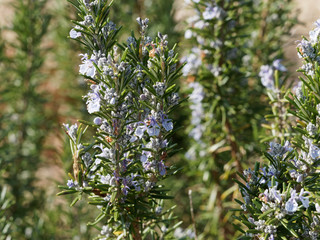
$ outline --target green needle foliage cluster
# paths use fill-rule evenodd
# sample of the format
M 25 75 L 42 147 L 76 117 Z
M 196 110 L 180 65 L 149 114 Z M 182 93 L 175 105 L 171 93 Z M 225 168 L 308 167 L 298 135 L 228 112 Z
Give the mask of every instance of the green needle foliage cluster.
M 293 108 L 287 111 L 296 117 L 297 125 L 294 130 L 298 133 L 283 145 L 271 141 L 269 150 L 264 154 L 268 162 L 261 167 L 257 162 L 253 170 L 249 169 L 239 174 L 243 182 L 238 181 L 243 198 L 243 202 L 236 200 L 242 206 L 241 215 L 237 218 L 241 224 L 238 229 L 243 233 L 242 239 L 254 239 L 258 238 L 269 239 L 319 239 L 320 234 L 319 221 L 320 223 L 319 190 L 320 183 L 319 172 L 319 162 L 320 156 L 319 139 L 320 99 L 319 95 L 320 87 L 319 83 L 320 75 L 319 69 L 320 29 L 320 19 L 315 24 L 316 28 L 310 31 L 310 39 L 303 38 L 298 45 L 298 56 L 303 59 L 303 65 L 299 70 L 303 75 L 300 79 L 302 83 L 297 89 L 295 94 L 291 94 L 285 98 Z M 291 148 L 289 141 L 293 144 Z
M 8 190 L 7 187 L 1 187 L 0 198 L 0 232 L 1 234 L 0 239 L 3 240 L 10 239 L 11 235 L 12 224 L 13 222 L 12 218 L 7 215 L 7 212 L 10 207 L 14 204 L 14 201 L 12 197 L 8 194 Z
M 272 65 L 262 65 L 259 75 L 261 78 L 262 85 L 266 87 L 267 94 L 269 99 L 272 112 L 264 116 L 267 122 L 261 125 L 266 129 L 266 134 L 261 137 L 261 142 L 268 142 L 273 140 L 284 143 L 285 139 L 293 135 L 293 131 L 292 126 L 294 125 L 292 115 L 288 111 L 289 103 L 286 98 L 290 91 L 289 87 L 293 84 L 288 82 L 288 74 L 284 73 L 288 70 L 281 64 L 280 60 L 275 60 Z
M 188 19 L 189 28 L 185 33 L 185 38 L 194 44 L 190 53 L 186 58 L 186 64 L 183 70 L 189 84 L 191 117 L 188 128 L 190 148 L 186 154 L 189 165 L 187 172 L 189 180 L 193 182 L 191 188 L 200 194 L 195 194 L 193 201 L 197 207 L 195 219 L 200 239 L 234 239 L 236 229 L 232 226 L 233 212 L 229 211 L 234 205 L 233 198 L 238 195 L 237 187 L 232 180 L 237 171 L 241 172 L 244 166 L 249 165 L 259 148 L 259 141 L 265 133 L 261 130 L 260 126 L 268 109 L 265 91 L 260 82 L 256 72 L 263 64 L 270 63 L 277 57 L 283 59 L 283 48 L 285 38 L 296 21 L 294 16 L 291 16 L 292 6 L 289 1 L 284 4 L 280 1 L 222 1 L 189 0 L 196 14 Z M 262 48 L 266 50 L 266 54 L 261 52 Z
M 116 22 L 123 27 L 123 31 L 120 32 L 121 38 L 129 36 L 131 31 L 135 30 L 136 33 L 140 30 L 135 23 L 135 19 L 138 17 L 148 17 L 150 21 L 157 24 L 150 26 L 148 31 L 151 37 L 156 37 L 158 32 L 161 32 L 170 36 L 171 44 L 177 42 L 181 36 L 177 28 L 177 23 L 175 17 L 176 12 L 173 0 L 133 0 L 129 1 L 123 0 L 114 1 L 113 8 L 114 10 L 110 13 L 110 17 Z M 174 46 L 169 43 L 169 47 Z
M 298 47 L 298 54 L 305 62 L 300 70 L 304 75 L 295 95 L 289 91 L 288 73 L 280 62 L 292 27 L 298 23 L 291 0 L 185 0 L 195 14 L 189 19 L 182 50 L 189 55 L 179 63 L 176 44 L 181 36 L 175 17 L 175 0 L 70 0 L 70 7 L 59 1 L 54 4 L 58 10 L 51 16 L 48 12 L 47 0 L 13 0 L 15 12 L 11 27 L 2 31 L 13 35 L 12 40 L 5 40 L 0 31 L 0 71 L 3 82 L 0 88 L 0 239 L 91 239 L 93 231 L 97 239 L 179 239 L 250 239 L 319 239 L 319 160 L 320 156 L 319 129 L 320 122 L 319 49 L 320 21 L 310 33 L 310 40 L 303 38 Z M 44 142 L 54 142 L 59 139 L 54 122 L 80 118 L 80 108 L 83 115 L 76 125 L 63 124 L 71 148 L 59 156 L 69 174 L 69 180 L 58 195 L 69 195 L 64 203 L 55 205 L 45 188 L 39 188 L 38 169 L 56 156 L 55 144 L 50 146 L 52 154 L 48 154 Z M 262 144 L 271 140 L 282 143 L 271 142 L 263 164 L 257 163 L 254 168 L 242 171 L 255 161 Z M 180 84 L 189 95 L 189 111 L 181 108 L 182 101 L 178 94 Z M 177 139 L 187 149 L 177 156 Z M 53 47 L 56 55 L 45 56 L 48 46 Z M 58 90 L 46 89 L 54 78 Z M 65 204 L 69 200 L 78 207 L 71 210 Z M 45 83 L 44 69 L 53 73 Z M 80 75 L 76 74 L 75 61 L 80 62 Z M 77 18 L 70 32 L 69 18 Z M 183 124 L 187 126 L 185 133 L 176 130 Z M 84 102 L 78 101 L 85 90 Z M 186 82 L 177 82 L 183 74 Z M 67 33 L 74 41 L 66 41 Z M 77 58 L 81 46 L 84 52 Z M 184 167 L 184 171 L 178 171 L 178 166 Z M 238 202 L 242 208 L 235 209 Z M 179 207 L 173 207 L 174 201 Z
M 78 1 L 74 6 L 78 11 L 81 21 L 74 21 L 75 26 L 70 32 L 70 36 L 85 47 L 86 53 L 82 55 L 82 63 L 80 67 L 80 72 L 88 81 L 89 91 L 85 97 L 88 111 L 94 117 L 93 122 L 81 121 L 80 125 L 75 124 L 71 126 L 65 124 L 65 130 L 69 137 L 73 156 L 73 174 L 69 174 L 70 178 L 66 187 L 60 186 L 64 190 L 58 195 L 77 194 L 71 205 L 73 205 L 84 195 L 88 196 L 89 204 L 97 206 L 101 213 L 90 224 L 101 230 L 98 239 L 123 239 L 166 238 L 170 237 L 174 228 L 171 225 L 174 220 L 170 209 L 163 209 L 163 200 L 173 198 L 166 193 L 170 190 L 160 183 L 175 173 L 175 167 L 167 165 L 167 158 L 176 153 L 176 144 L 171 143 L 171 136 L 176 130 L 170 117 L 172 113 L 179 105 L 180 101 L 175 82 L 181 75 L 175 48 L 170 49 L 168 45 L 167 36 L 159 33 L 157 38 L 153 39 L 146 35 L 149 19 L 136 18 L 140 28 L 140 37 L 130 36 L 125 44 L 117 44 L 117 35 L 120 30 L 109 18 L 112 3 L 104 1 Z M 95 134 L 89 138 L 90 143 L 84 139 L 85 133 L 89 127 L 94 129 Z
M 14 202 L 7 210 L 5 215 L 13 220 L 12 229 L 12 239 L 42 239 L 49 235 L 42 230 L 41 210 L 43 210 L 45 199 L 44 191 L 35 187 L 37 180 L 36 172 L 43 161 L 42 155 L 44 148 L 44 141 L 47 133 L 51 126 L 50 114 L 44 105 L 48 99 L 40 89 L 43 82 L 43 77 L 41 73 L 44 63 L 44 39 L 47 32 L 51 16 L 45 12 L 46 1 L 18 0 L 13 2 L 14 14 L 12 24 L 7 31 L 13 35 L 13 41 L 4 41 L 0 67 L 2 82 L 0 89 L 2 111 L 0 115 L 0 150 L 1 176 L 1 184 L 3 189 L 7 188 Z
M 248 73 L 254 76 L 258 73 L 261 66 L 267 64 L 271 64 L 276 59 L 284 59 L 284 51 L 287 47 L 292 34 L 292 27 L 300 23 L 297 19 L 298 11 L 294 9 L 294 4 L 292 0 L 285 0 L 281 1 L 277 0 L 258 0 L 256 1 L 250 1 L 250 8 L 251 12 L 249 21 L 246 22 L 247 26 L 247 32 L 248 38 L 243 48 L 246 53 L 246 57 L 244 59 L 246 63 L 246 68 L 248 69 Z

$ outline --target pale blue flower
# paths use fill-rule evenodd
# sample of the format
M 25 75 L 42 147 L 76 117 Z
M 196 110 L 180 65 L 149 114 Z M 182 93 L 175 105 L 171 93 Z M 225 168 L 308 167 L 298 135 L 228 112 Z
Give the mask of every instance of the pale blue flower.
M 147 128 L 147 133 L 148 131 L 149 136 L 158 136 L 160 133 L 160 128 L 158 124 L 154 124 L 153 126 Z
M 189 84 L 189 87 L 193 88 L 193 90 L 189 97 L 189 99 L 191 103 L 190 108 L 192 111 L 191 116 L 192 114 L 191 123 L 193 126 L 194 124 L 194 128 L 190 131 L 189 136 L 192 136 L 196 141 L 200 140 L 205 129 L 205 128 L 201 123 L 202 120 L 204 116 L 204 110 L 202 104 L 202 100 L 204 99 L 205 95 L 203 87 L 199 82 L 194 82 Z
M 190 75 L 195 74 L 202 63 L 200 55 L 201 51 L 199 48 L 192 48 L 191 52 L 188 56 L 183 58 L 182 61 L 182 62 L 186 62 L 186 63 L 182 70 L 183 75 L 186 76 Z
M 193 36 L 193 32 L 189 29 L 187 30 L 186 31 L 184 35 L 185 39 L 189 39 Z
M 130 141 L 131 143 L 136 141 L 138 139 L 137 136 L 133 135 L 132 137 L 131 135 Z
M 303 58 L 308 57 L 312 59 L 316 58 L 315 57 L 315 51 L 311 43 L 308 41 L 304 39 L 302 39 L 298 45 L 299 50 L 298 53 L 299 58 Z
M 261 81 L 262 85 L 269 89 L 274 90 L 275 86 L 274 81 L 274 72 L 272 67 L 268 65 L 264 65 L 260 67 L 259 77 L 261 77 Z
M 110 184 L 111 180 L 111 176 L 109 174 L 105 176 L 103 175 L 100 176 L 100 182 L 103 184 L 112 185 Z
M 315 73 L 314 68 L 312 63 L 306 63 L 301 67 L 302 71 L 303 69 L 307 75 L 314 76 Z
M 272 65 L 273 65 L 274 68 L 278 70 L 283 72 L 287 71 L 287 68 L 283 65 L 281 63 L 282 60 L 281 59 L 277 59 L 275 60 L 274 60 Z
M 196 21 L 193 26 L 194 28 L 199 29 L 204 29 L 205 26 L 207 26 L 206 22 L 202 20 L 198 20 L 200 21 Z
M 303 188 L 302 188 L 299 195 L 299 199 L 304 207 L 307 208 L 309 207 L 309 196 L 302 196 L 305 194 L 309 194 L 309 192 L 305 192 Z
M 87 152 L 83 155 L 81 156 L 83 157 L 81 157 L 85 166 L 88 167 L 90 166 L 92 162 L 92 158 L 90 153 L 88 152 Z
M 130 189 L 129 185 L 131 185 L 131 180 L 129 175 L 129 179 L 127 178 L 122 178 L 122 182 L 123 188 L 122 186 L 122 191 L 125 196 L 128 194 L 128 190 Z
M 144 133 L 147 129 L 148 128 L 144 125 L 141 125 L 137 127 L 135 131 L 135 135 L 139 138 L 141 139 L 143 137 Z
M 157 214 L 161 214 L 162 210 L 162 207 L 161 206 L 157 206 L 155 210 L 156 215 Z
M 152 165 L 151 162 L 148 161 L 149 158 L 153 156 L 152 155 L 151 152 L 147 151 L 142 151 L 142 156 L 141 154 L 140 160 L 142 164 L 144 169 L 146 170 L 144 171 L 148 171 L 150 170 Z
M 113 230 L 112 228 L 106 225 L 104 225 L 103 227 L 102 225 L 102 229 L 100 233 L 100 234 L 108 238 L 109 238 L 109 237 Z
M 314 44 L 318 42 L 320 34 L 320 28 L 317 28 L 309 32 L 309 35 L 311 43 Z
M 171 119 L 164 119 L 162 122 L 162 126 L 164 127 L 166 131 L 169 131 L 173 129 L 173 124 Z
M 100 87 L 96 85 L 91 85 L 91 91 L 85 96 L 87 99 L 87 107 L 88 113 L 92 113 L 97 112 L 100 110 L 101 102 L 100 93 L 99 95 Z
M 301 183 L 302 182 L 304 177 L 303 174 L 297 174 L 297 179 L 295 180 L 299 183 Z
M 203 133 L 205 129 L 205 127 L 203 125 L 199 124 L 197 125 L 189 132 L 189 136 L 191 136 L 194 140 L 199 141 L 200 141 Z
M 286 211 L 290 214 L 291 214 L 295 213 L 298 209 L 298 204 L 294 198 L 291 198 L 286 202 L 285 207 Z
M 102 123 L 102 119 L 99 117 L 97 117 L 93 120 L 94 124 L 99 125 L 103 124 Z
M 205 39 L 203 37 L 199 36 L 196 37 L 197 42 L 201 45 L 204 45 L 205 41 Z
M 269 154 L 274 157 L 283 157 L 284 154 L 293 150 L 290 146 L 290 142 L 288 141 L 286 141 L 284 145 L 284 146 L 275 142 L 270 142 L 269 144 L 270 148 L 269 150 Z
M 317 133 L 318 128 L 313 123 L 309 122 L 306 128 L 306 129 L 310 136 L 315 136 Z
M 108 159 L 112 156 L 111 150 L 108 148 L 102 148 L 102 149 L 100 148 L 102 152 L 101 153 L 96 155 L 96 157 Z M 101 163 L 99 162 L 100 163 L 95 162 L 95 164 L 99 165 Z M 101 161 L 100 159 L 96 159 L 97 162 L 97 160 Z
M 69 188 L 73 188 L 77 186 L 78 184 L 78 182 L 77 181 L 73 181 L 71 178 L 69 181 L 68 179 L 67 185 Z
M 75 140 L 76 142 L 78 127 L 76 122 L 75 124 L 74 124 L 70 126 L 68 125 L 70 124 L 63 124 L 63 125 L 66 130 L 68 134 L 74 142 Z
M 75 39 L 81 36 L 81 32 L 76 31 L 79 29 L 81 29 L 80 26 L 76 25 L 78 26 L 76 26 L 72 29 L 70 30 L 69 34 L 70 38 Z
M 150 124 L 147 129 L 147 132 L 150 137 L 153 136 L 158 136 L 160 133 L 160 126 L 159 126 L 154 118 L 151 118 L 150 123 Z
M 86 54 L 80 54 L 82 57 L 82 63 L 79 67 L 81 68 L 79 70 L 80 74 L 93 78 L 94 77 L 96 73 L 96 69 L 93 63 L 93 59 L 88 59 L 88 55 Z
M 277 201 L 279 204 L 282 200 L 281 195 L 279 191 L 278 191 L 276 186 L 274 187 L 270 189 L 269 188 L 269 193 L 273 199 Z
M 215 18 L 218 19 L 222 19 L 226 14 L 225 12 L 221 7 L 217 6 L 208 6 L 203 13 L 203 18 L 206 20 L 211 20 Z
M 319 19 L 314 23 L 316 27 L 316 28 L 310 31 L 309 34 L 311 43 L 314 44 L 318 42 L 320 34 L 320 19 Z
M 311 144 L 309 148 L 309 153 L 308 155 L 314 160 L 315 160 L 319 159 L 320 155 L 320 149 L 316 146 L 312 144 Z
M 94 22 L 94 20 L 92 16 L 90 15 L 86 15 L 84 18 L 83 24 L 87 26 L 89 26 L 93 24 Z
M 166 167 L 164 163 L 162 162 L 164 161 L 160 161 L 158 164 L 158 170 L 160 175 L 163 176 L 166 174 Z
M 129 48 L 131 48 L 131 44 L 134 46 L 132 47 L 136 47 L 136 41 L 134 37 L 130 36 L 129 36 L 127 40 L 127 44 Z

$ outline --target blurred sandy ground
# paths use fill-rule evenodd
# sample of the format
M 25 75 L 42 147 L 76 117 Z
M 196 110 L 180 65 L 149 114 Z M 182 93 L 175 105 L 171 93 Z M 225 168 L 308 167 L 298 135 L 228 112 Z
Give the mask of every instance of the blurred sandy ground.
M 7 26 L 8 26 L 11 20 L 12 14 L 13 14 L 13 10 L 10 6 L 9 3 L 13 0 L 0 0 L 0 27 Z

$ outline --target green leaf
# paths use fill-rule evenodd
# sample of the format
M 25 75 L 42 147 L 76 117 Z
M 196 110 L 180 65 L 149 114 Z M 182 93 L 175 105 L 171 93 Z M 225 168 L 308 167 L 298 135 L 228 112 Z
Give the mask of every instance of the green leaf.
M 76 192 L 78 192 L 78 191 L 74 189 L 69 189 L 71 190 L 66 190 L 58 193 L 55 195 L 59 196 L 63 195 L 72 194 Z
M 291 233 L 294 237 L 299 238 L 299 236 L 295 231 L 293 228 L 289 227 L 287 223 L 285 223 L 282 219 L 280 220 L 279 220 L 284 227 Z

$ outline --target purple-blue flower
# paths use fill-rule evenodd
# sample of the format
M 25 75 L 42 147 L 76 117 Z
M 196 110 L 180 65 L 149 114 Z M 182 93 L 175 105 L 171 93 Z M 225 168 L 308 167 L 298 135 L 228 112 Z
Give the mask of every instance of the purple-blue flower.
M 76 25 L 78 26 L 76 26 L 72 29 L 70 30 L 69 34 L 70 38 L 75 39 L 81 36 L 81 32 L 78 32 L 77 29 L 81 29 L 80 26 Z
M 315 57 L 315 51 L 311 43 L 308 41 L 304 39 L 302 39 L 298 45 L 299 49 L 298 54 L 299 58 L 303 58 L 308 57 L 312 59 L 316 58 Z
M 71 179 L 67 181 L 67 185 L 69 188 L 73 188 L 77 186 L 78 184 L 78 182 L 76 181 L 74 181 Z
M 221 7 L 217 6 L 208 6 L 203 13 L 203 18 L 206 20 L 211 20 L 215 18 L 218 19 L 222 19 L 226 14 L 225 12 Z
M 101 125 L 102 121 L 103 120 L 99 117 L 97 117 L 92 121 L 97 125 Z
M 147 151 L 142 151 L 142 156 L 141 154 L 140 160 L 142 164 L 145 171 L 147 171 L 151 169 L 151 162 L 148 161 L 148 158 L 151 157 L 151 152 Z
M 162 176 L 166 174 L 166 167 L 164 163 L 162 162 L 164 161 L 160 161 L 158 164 L 159 175 L 160 174 Z
M 163 119 L 162 124 L 162 126 L 166 129 L 164 130 L 169 131 L 173 129 L 173 124 L 171 119 Z
M 299 199 L 304 207 L 307 208 L 309 207 L 309 196 L 304 196 L 304 194 L 309 194 L 309 192 L 304 191 L 304 189 L 302 188 L 299 195 Z
M 79 70 L 80 74 L 88 76 L 92 78 L 94 77 L 96 73 L 96 69 L 93 63 L 93 59 L 88 59 L 88 55 L 86 54 L 80 54 L 81 57 L 82 55 L 82 63 L 79 67 L 81 68 Z
M 141 139 L 143 137 L 144 133 L 147 129 L 148 128 L 144 125 L 141 125 L 137 127 L 135 131 L 135 135 L 139 138 Z
M 268 65 L 262 65 L 260 69 L 259 76 L 261 77 L 261 81 L 262 85 L 269 89 L 274 90 L 274 72 L 272 67 Z
M 90 87 L 92 91 L 91 91 L 85 96 L 87 99 L 87 107 L 88 113 L 92 113 L 97 112 L 100 110 L 100 104 L 101 100 L 99 91 L 100 89 L 101 88 L 97 85 L 91 85 L 91 87 Z
M 281 63 L 282 60 L 281 59 L 277 59 L 275 60 L 274 60 L 272 65 L 273 65 L 274 68 L 278 70 L 283 72 L 287 71 L 287 68 L 283 65 Z
M 152 116 L 150 122 L 150 123 L 147 129 L 148 134 L 150 137 L 153 136 L 158 136 L 160 133 L 160 127 L 157 123 L 155 119 Z
M 286 211 L 290 214 L 291 214 L 295 213 L 298 209 L 298 204 L 295 199 L 296 198 L 292 198 L 292 197 L 286 202 L 285 207 Z
M 314 160 L 316 160 L 320 158 L 320 149 L 316 146 L 312 144 L 311 144 L 309 148 L 309 156 Z
M 201 54 L 201 50 L 198 48 L 192 48 L 191 52 L 189 55 L 189 56 L 183 58 L 181 61 L 186 63 L 182 70 L 184 76 L 195 74 L 202 63 L 200 55 Z

